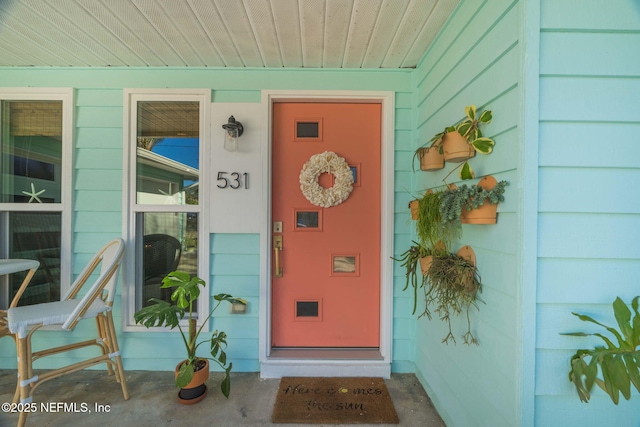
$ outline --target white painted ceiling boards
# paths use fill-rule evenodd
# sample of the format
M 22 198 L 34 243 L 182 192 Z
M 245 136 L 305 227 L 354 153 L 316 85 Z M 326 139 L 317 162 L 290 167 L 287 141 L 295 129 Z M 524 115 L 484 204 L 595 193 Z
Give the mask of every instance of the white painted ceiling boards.
M 0 0 L 0 66 L 105 67 L 205 67 L 335 68 L 414 68 L 460 0 Z

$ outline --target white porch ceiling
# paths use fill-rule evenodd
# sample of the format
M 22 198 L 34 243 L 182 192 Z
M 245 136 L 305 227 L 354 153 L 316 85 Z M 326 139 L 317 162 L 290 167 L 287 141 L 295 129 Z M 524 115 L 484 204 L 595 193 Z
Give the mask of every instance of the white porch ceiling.
M 460 0 L 0 0 L 0 66 L 111 67 L 237 67 L 312 68 L 414 68 Z

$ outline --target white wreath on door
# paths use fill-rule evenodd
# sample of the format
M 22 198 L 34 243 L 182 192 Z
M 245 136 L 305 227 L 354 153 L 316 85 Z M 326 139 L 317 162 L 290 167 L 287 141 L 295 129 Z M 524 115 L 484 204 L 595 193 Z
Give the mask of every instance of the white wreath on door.
M 308 201 L 314 205 L 327 208 L 341 204 L 348 198 L 353 188 L 353 174 L 345 159 L 332 152 L 325 151 L 324 153 L 314 155 L 304 164 L 299 177 L 301 191 Z M 334 175 L 335 179 L 333 187 L 327 188 L 323 188 L 318 181 L 319 176 L 325 172 L 330 173 Z

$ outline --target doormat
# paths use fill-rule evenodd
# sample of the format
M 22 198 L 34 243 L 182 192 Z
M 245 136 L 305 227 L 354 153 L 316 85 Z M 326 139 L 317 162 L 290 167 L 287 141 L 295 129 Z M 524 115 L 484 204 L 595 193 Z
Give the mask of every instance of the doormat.
M 399 419 L 384 382 L 383 378 L 283 377 L 281 380 L 272 417 L 272 423 L 333 424 L 399 424 Z

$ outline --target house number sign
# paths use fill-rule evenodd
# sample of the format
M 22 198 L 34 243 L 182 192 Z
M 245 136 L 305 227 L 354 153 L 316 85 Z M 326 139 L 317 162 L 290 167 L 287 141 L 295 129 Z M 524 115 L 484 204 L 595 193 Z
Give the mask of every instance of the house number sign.
M 229 172 L 219 171 L 217 175 L 217 180 L 218 182 L 217 187 L 223 189 L 227 189 L 227 188 L 236 190 L 239 189 L 249 189 L 249 172 Z

